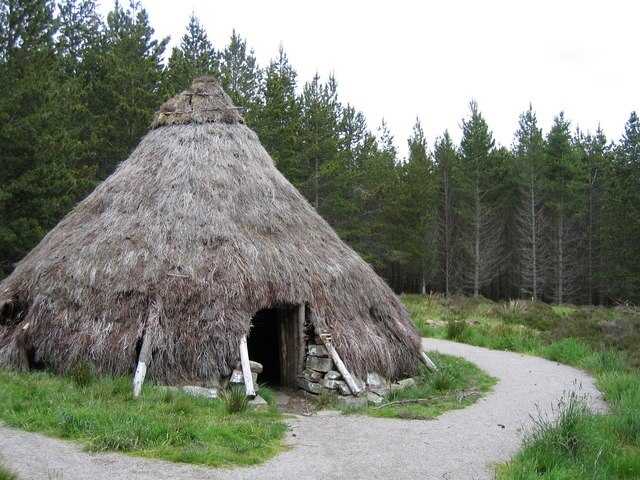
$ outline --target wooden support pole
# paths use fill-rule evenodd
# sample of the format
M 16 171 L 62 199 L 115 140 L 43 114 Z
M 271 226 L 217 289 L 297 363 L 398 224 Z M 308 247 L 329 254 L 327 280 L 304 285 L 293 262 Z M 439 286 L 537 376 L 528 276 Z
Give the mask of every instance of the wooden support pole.
M 145 332 L 143 335 L 142 344 L 134 377 L 133 388 L 133 396 L 137 397 L 140 395 L 146 374 L 147 370 L 147 366 L 151 361 L 152 352 L 150 335 Z
M 350 373 L 343 362 L 332 344 L 331 340 L 331 336 L 328 334 L 321 334 L 320 337 L 328 351 L 331 358 L 348 385 L 352 393 L 356 396 L 361 393 L 361 389 L 358 387 Z
M 245 385 L 245 389 L 247 397 L 254 399 L 256 395 L 253 383 L 252 374 L 249 361 L 248 349 L 247 344 L 247 339 L 245 335 L 241 339 L 239 348 L 240 350 L 240 357 L 244 381 Z
M 146 374 L 148 366 L 151 362 L 152 358 L 152 344 L 153 338 L 159 328 L 159 318 L 162 307 L 162 301 L 158 298 L 150 304 L 146 327 L 143 332 L 141 349 L 138 357 L 138 361 L 136 371 L 134 375 L 133 390 L 133 396 L 136 397 L 140 395 Z
M 306 322 L 305 313 L 305 305 L 303 302 L 298 308 L 298 347 L 297 368 L 297 372 L 295 372 L 296 377 L 304 370 L 305 350 L 306 346 L 305 337 L 305 320 Z
M 19 361 L 19 365 L 20 371 L 25 372 L 29 372 L 29 365 L 28 356 L 26 348 L 26 338 L 29 326 L 29 322 L 27 322 L 20 328 L 16 338 L 16 344 L 18 352 Z
M 421 358 L 429 370 L 433 371 L 437 371 L 438 369 L 434 362 L 428 357 L 424 351 L 421 351 Z

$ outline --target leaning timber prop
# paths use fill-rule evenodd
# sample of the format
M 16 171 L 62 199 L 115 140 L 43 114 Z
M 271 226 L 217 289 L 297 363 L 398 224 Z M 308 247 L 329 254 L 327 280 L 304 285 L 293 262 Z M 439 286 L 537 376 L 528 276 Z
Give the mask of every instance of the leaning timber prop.
M 332 338 L 330 333 L 321 333 L 319 336 L 327 349 L 331 358 L 348 385 L 353 395 L 357 396 L 363 391 L 359 388 L 348 370 L 335 349 L 332 343 Z
M 432 371 L 437 371 L 438 369 L 434 362 L 428 357 L 424 351 L 421 351 L 421 359 L 428 369 Z

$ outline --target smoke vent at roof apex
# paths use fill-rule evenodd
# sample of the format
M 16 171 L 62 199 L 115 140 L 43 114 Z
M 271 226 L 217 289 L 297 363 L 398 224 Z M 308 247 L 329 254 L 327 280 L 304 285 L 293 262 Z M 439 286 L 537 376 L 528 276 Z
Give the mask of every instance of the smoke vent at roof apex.
M 208 123 L 221 122 L 229 124 L 245 122 L 232 102 L 231 98 L 225 93 L 219 81 L 212 77 L 199 77 L 194 80 L 190 88 L 180 93 L 163 104 L 155 114 L 151 127 L 156 128 L 164 126 L 198 123 Z

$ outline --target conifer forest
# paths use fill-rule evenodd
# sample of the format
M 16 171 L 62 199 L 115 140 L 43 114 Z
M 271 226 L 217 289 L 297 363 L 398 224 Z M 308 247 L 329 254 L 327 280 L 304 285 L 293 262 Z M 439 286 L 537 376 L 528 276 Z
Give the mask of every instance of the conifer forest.
M 259 65 L 247 40 L 234 30 L 226 45 L 212 45 L 198 18 L 192 16 L 177 47 L 169 49 L 169 38 L 157 38 L 146 12 L 137 3 L 117 4 L 105 19 L 96 12 L 96 0 L 0 0 L 0 278 L 10 274 L 14 267 L 68 211 L 121 163 L 148 131 L 154 111 L 167 99 L 189 86 L 194 77 L 208 75 L 218 77 L 249 125 L 257 134 L 278 168 L 353 249 L 359 252 L 397 292 L 440 292 L 444 294 L 480 294 L 493 299 L 532 298 L 551 302 L 591 304 L 640 303 L 640 121 L 635 111 L 619 121 L 625 128 L 621 138 L 608 138 L 605 131 L 586 132 L 575 129 L 560 111 L 547 132 L 540 129 L 534 105 L 514 120 L 512 145 L 497 145 L 477 103 L 470 100 L 468 113 L 461 123 L 461 142 L 455 143 L 448 131 L 441 132 L 434 144 L 429 144 L 418 119 L 408 136 L 408 155 L 400 155 L 387 125 L 370 126 L 362 113 L 339 95 L 339 86 L 334 77 L 299 79 L 283 48 L 267 65 Z

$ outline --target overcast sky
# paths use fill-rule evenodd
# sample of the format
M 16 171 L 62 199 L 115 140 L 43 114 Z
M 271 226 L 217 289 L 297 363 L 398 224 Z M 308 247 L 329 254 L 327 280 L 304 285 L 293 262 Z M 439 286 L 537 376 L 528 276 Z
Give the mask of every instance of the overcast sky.
M 468 116 L 470 100 L 476 99 L 498 143 L 511 146 L 519 115 L 531 102 L 545 133 L 560 110 L 576 127 L 593 132 L 600 123 L 608 139 L 618 141 L 631 111 L 640 109 L 640 2 L 633 0 L 532 0 L 348 1 L 272 1 L 142 0 L 158 36 L 171 36 L 171 47 L 178 44 L 192 12 L 198 16 L 216 50 L 225 47 L 234 27 L 253 49 L 261 67 L 266 66 L 282 44 L 298 74 L 300 87 L 317 71 L 325 81 L 331 72 L 337 78 L 340 100 L 362 110 L 374 132 L 384 116 L 403 154 L 416 117 L 420 119 L 430 144 L 447 129 L 458 142 L 461 119 Z M 105 13 L 113 7 L 112 0 L 103 0 L 100 12 Z

